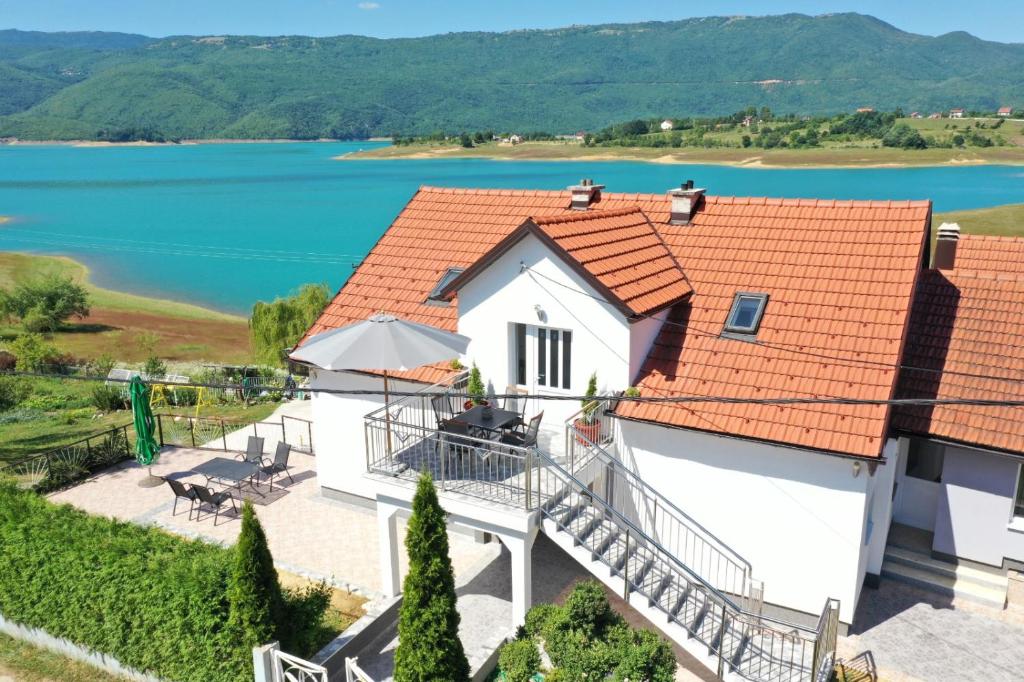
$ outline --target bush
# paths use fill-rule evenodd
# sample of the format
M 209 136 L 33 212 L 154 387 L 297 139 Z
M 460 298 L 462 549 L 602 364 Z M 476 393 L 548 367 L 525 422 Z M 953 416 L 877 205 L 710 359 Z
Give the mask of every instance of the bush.
M 57 348 L 52 344 L 47 342 L 39 333 L 26 333 L 18 336 L 11 345 L 16 359 L 16 370 L 23 372 L 40 372 L 56 361 L 60 354 Z
M 27 383 L 19 378 L 15 377 L 0 376 L 0 412 L 12 409 L 20 404 L 29 394 L 29 387 Z
M 640 680 L 651 682 L 673 682 L 675 678 L 676 663 L 672 647 L 663 639 L 653 632 L 645 630 L 630 630 L 624 638 L 617 644 L 618 662 L 613 674 L 613 679 L 617 681 Z
M 93 390 L 91 396 L 92 403 L 95 408 L 102 412 L 111 412 L 127 408 L 127 402 L 124 397 L 121 389 L 117 386 L 97 385 Z
M 223 682 L 252 679 L 252 651 L 228 629 L 228 585 L 234 550 L 171 535 L 160 530 L 88 515 L 67 505 L 58 506 L 29 491 L 22 491 L 9 484 L 0 484 L 0 594 L 0 611 L 6 619 L 43 630 L 118 659 L 122 663 L 166 679 Z M 314 613 L 300 594 L 285 592 L 283 613 Z M 299 629 L 318 626 L 305 622 Z
M 0 349 L 0 373 L 14 371 L 16 367 L 16 357 L 8 351 Z
M 11 291 L 0 291 L 0 312 L 19 319 L 27 332 L 52 332 L 58 330 L 67 319 L 73 316 L 81 318 L 89 314 L 88 294 L 84 287 L 74 282 L 69 276 L 49 275 L 18 285 Z
M 499 667 L 504 674 L 507 682 L 529 682 L 534 674 L 538 672 L 541 666 L 541 658 L 536 643 L 531 639 L 518 639 L 504 645 L 499 654 Z
M 595 580 L 584 580 L 577 584 L 567 599 L 564 606 L 571 628 L 582 633 L 588 638 L 600 637 L 608 626 L 618 621 L 618 616 L 612 611 L 604 590 L 603 586 Z
M 529 636 L 536 637 L 542 636 L 552 618 L 556 615 L 560 608 L 553 604 L 540 604 L 533 607 L 527 612 L 524 629 Z
M 165 363 L 158 357 L 154 355 L 150 355 L 143 364 L 142 369 L 142 373 L 151 379 L 165 377 L 167 373 L 167 368 Z
M 172 390 L 172 401 L 175 406 L 195 406 L 198 401 L 198 389 L 190 387 L 174 387 Z

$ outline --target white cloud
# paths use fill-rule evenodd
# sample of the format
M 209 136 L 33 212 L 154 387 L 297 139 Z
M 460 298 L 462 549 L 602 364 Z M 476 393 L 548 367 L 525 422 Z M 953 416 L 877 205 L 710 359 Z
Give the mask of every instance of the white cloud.
M 380 8 L 380 4 L 376 2 L 361 2 L 357 4 L 358 8 L 362 10 L 375 10 Z

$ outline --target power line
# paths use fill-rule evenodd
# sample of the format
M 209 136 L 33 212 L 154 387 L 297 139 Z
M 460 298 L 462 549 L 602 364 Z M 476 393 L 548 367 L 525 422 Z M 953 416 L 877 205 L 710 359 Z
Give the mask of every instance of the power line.
M 785 344 L 758 340 L 750 342 L 758 346 L 832 362 L 843 363 L 853 366 L 861 365 L 896 370 L 906 370 L 960 377 L 1024 384 L 1024 378 L 1018 379 L 943 369 L 921 367 L 897 363 L 888 363 L 866 359 L 849 358 L 805 350 L 792 344 Z M 536 275 L 572 292 L 595 300 L 612 307 L 612 304 L 603 298 L 558 281 L 524 265 L 523 270 Z M 720 333 L 704 330 L 690 323 L 685 324 L 666 319 L 661 324 L 675 327 L 699 336 L 718 339 L 723 338 Z M 642 319 L 654 319 L 654 315 L 642 314 L 637 316 Z
M 759 398 L 695 395 L 649 396 L 594 396 L 505 393 L 492 396 L 501 399 L 507 398 L 581 402 L 607 399 L 618 403 L 623 402 L 669 404 L 698 404 L 703 403 L 775 405 L 878 405 L 909 406 L 951 405 L 1006 407 L 1024 407 L 1024 399 L 1016 400 L 973 398 L 927 398 L 861 399 L 824 396 L 782 396 Z M 348 396 L 385 396 L 383 389 L 340 389 L 305 387 L 287 388 L 283 385 L 247 385 L 243 383 L 230 383 L 199 382 L 179 383 L 170 381 L 150 380 L 151 384 L 161 384 L 175 388 L 200 388 L 245 391 L 293 391 Z M 118 383 L 130 383 L 131 378 L 112 378 L 104 376 L 15 371 L 0 373 L 0 376 L 7 376 Z M 392 398 L 419 397 L 427 398 L 452 395 L 452 391 L 392 391 L 386 394 Z M 456 395 L 464 395 L 465 391 L 456 391 Z

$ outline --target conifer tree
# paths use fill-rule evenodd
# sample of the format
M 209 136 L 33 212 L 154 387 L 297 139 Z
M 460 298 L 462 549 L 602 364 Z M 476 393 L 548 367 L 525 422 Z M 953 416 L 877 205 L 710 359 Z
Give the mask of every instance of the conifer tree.
M 232 629 L 236 637 L 249 648 L 265 644 L 277 638 L 283 603 L 282 591 L 264 531 L 256 516 L 251 503 L 247 500 L 243 503 L 241 529 L 234 552 L 234 562 L 231 568 L 227 593 L 229 605 L 228 627 Z
M 453 569 L 450 561 L 445 512 L 441 507 L 431 477 L 425 473 L 419 479 L 405 541 L 410 568 L 403 584 L 403 599 L 399 619 L 399 644 L 396 652 L 394 678 L 396 682 L 464 682 L 469 679 L 470 667 L 458 635 L 460 617 L 457 611 Z

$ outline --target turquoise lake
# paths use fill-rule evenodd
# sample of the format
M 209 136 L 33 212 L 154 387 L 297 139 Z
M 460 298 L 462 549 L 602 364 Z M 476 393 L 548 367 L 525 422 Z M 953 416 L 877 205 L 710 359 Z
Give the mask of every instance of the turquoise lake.
M 668 165 L 625 162 L 519 162 L 466 159 L 370 161 L 338 161 L 331 158 L 375 143 L 285 143 L 139 147 L 0 146 L 0 214 L 15 218 L 0 228 L 0 249 L 66 254 L 86 263 L 101 286 L 202 304 L 232 312 L 246 312 L 254 301 L 285 294 L 306 281 L 325 281 L 338 288 L 420 185 L 561 189 L 586 176 L 606 185 L 609 191 L 660 192 L 691 178 L 714 194 L 856 199 L 933 199 L 937 211 L 975 208 L 1024 201 L 1024 167 L 988 166 L 895 169 L 757 169 L 702 165 Z M 438 249 L 445 248 L 444 235 L 438 235 Z

